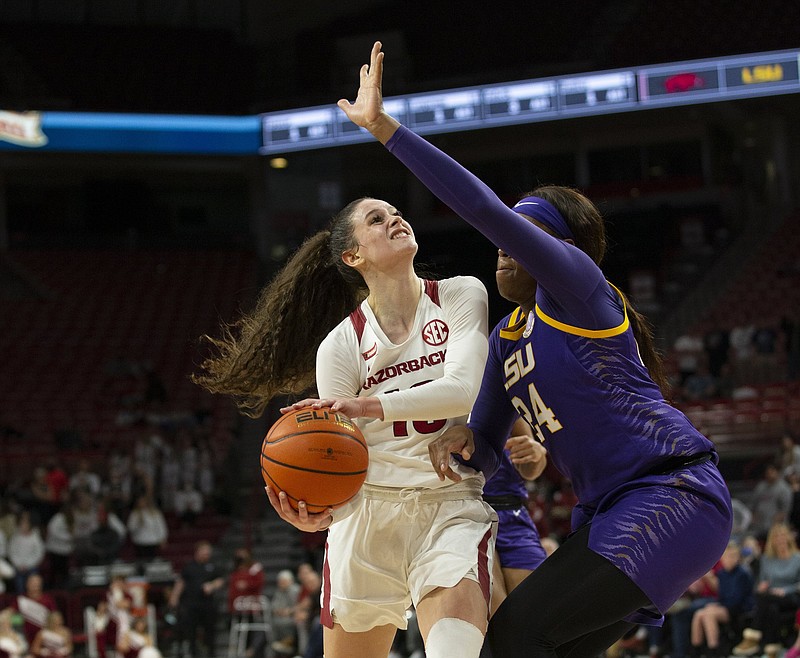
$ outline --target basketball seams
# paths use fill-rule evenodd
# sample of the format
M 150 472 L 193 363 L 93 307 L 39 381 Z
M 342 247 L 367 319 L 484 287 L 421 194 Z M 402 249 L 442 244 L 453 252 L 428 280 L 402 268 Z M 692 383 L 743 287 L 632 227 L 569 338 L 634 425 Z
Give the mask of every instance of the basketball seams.
M 359 438 L 347 432 L 338 432 L 327 430 L 309 429 L 282 436 L 271 441 L 267 435 L 266 439 L 266 443 L 270 445 L 275 445 L 290 438 L 305 435 L 320 435 L 341 437 L 356 442 L 366 450 L 367 450 L 366 443 Z
M 327 505 L 321 505 L 305 501 L 309 512 L 316 513 L 330 507 L 336 507 L 347 503 L 352 497 Z M 262 477 L 269 480 L 272 484 L 274 489 L 280 490 L 280 486 L 276 480 L 262 467 Z M 299 502 L 299 499 L 284 491 L 291 502 L 292 501 Z M 296 508 L 296 504 L 292 507 Z

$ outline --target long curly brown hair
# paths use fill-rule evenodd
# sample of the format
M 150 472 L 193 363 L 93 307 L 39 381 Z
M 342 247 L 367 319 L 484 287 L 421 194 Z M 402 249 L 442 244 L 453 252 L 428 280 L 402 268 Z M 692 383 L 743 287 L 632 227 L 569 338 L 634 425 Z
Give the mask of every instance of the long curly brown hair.
M 192 380 L 209 391 L 233 396 L 239 409 L 248 416 L 255 418 L 260 416 L 272 398 L 280 394 L 288 395 L 306 392 L 314 386 L 316 351 L 325 336 L 365 298 L 367 291 L 364 281 L 357 271 L 343 263 L 341 257 L 344 252 L 357 246 L 354 236 L 353 213 L 366 197 L 353 201 L 333 217 L 328 229 L 321 231 L 307 239 L 261 292 L 253 310 L 231 323 L 222 324 L 220 338 L 205 335 L 200 338 L 213 352 L 200 365 L 203 372 L 191 375 Z
M 599 265 L 605 256 L 607 245 L 604 220 L 599 210 L 588 198 L 575 189 L 563 186 L 545 185 L 537 188 L 524 196 L 537 196 L 546 200 L 558 209 L 572 232 L 576 246 L 590 256 L 595 263 Z M 652 326 L 644 315 L 640 314 L 623 294 L 623 301 L 626 306 L 633 333 L 639 348 L 641 358 L 651 377 L 658 386 L 664 398 L 669 401 L 671 387 L 667 378 L 661 358 L 655 346 Z

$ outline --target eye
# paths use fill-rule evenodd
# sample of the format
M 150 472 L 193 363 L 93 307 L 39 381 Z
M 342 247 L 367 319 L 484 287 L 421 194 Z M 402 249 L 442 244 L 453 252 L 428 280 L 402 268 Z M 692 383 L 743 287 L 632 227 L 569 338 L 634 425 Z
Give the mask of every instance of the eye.
M 384 218 L 380 215 L 374 215 L 369 218 L 369 224 L 373 224 L 377 223 L 382 222 Z

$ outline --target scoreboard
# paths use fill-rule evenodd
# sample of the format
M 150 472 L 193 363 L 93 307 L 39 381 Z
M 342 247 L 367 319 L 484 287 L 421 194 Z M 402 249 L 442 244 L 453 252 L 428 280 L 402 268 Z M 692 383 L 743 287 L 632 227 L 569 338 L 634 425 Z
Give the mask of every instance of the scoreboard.
M 419 134 L 433 134 L 608 113 L 800 92 L 800 51 L 780 51 L 673 63 L 662 65 L 592 73 L 549 79 L 528 80 L 385 98 L 384 102 L 387 112 Z M 262 114 L 262 154 L 268 154 L 333 146 L 370 140 L 368 133 L 351 123 L 335 105 Z
M 477 86 L 385 98 L 386 111 L 420 134 L 443 133 L 576 117 L 800 92 L 800 49 L 689 61 L 626 69 Z M 0 110 L 0 151 L 126 152 L 254 156 L 324 148 L 369 141 L 372 136 L 350 122 L 334 104 L 245 116 L 159 115 L 152 114 L 69 112 L 16 112 Z

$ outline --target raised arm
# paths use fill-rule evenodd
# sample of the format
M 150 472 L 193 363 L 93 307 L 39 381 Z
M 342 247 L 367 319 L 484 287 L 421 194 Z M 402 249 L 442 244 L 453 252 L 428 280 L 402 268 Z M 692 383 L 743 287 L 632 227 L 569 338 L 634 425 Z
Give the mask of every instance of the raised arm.
M 454 160 L 419 136 L 406 128 L 385 112 L 382 99 L 383 54 L 380 42 L 376 42 L 371 53 L 370 64 L 361 67 L 359 92 L 355 101 L 339 100 L 338 105 L 353 122 L 366 129 L 382 143 L 440 199 L 493 243 L 518 261 L 539 283 L 543 289 L 555 296 L 574 313 L 579 312 L 575 306 L 585 302 L 607 285 L 601 271 L 588 255 L 572 245 L 549 235 L 506 206 L 489 187 Z

